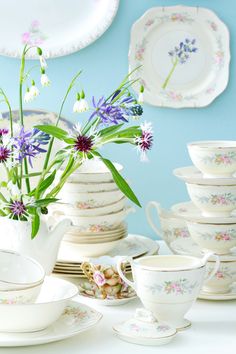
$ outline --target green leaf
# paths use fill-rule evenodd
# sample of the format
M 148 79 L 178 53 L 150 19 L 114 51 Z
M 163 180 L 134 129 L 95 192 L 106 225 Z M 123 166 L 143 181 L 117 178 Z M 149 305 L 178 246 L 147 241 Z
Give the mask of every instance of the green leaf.
M 53 182 L 55 178 L 56 172 L 56 170 L 54 170 L 50 175 L 41 182 L 38 190 L 39 195 L 41 195 Z M 30 192 L 29 195 L 29 196 L 33 196 L 36 190 L 36 188 Z
M 140 207 L 142 206 L 134 193 L 128 184 L 125 180 L 119 173 L 115 167 L 110 160 L 104 158 L 97 152 L 96 151 L 96 155 L 99 156 L 108 169 L 111 171 L 114 181 L 117 185 L 119 189 L 123 192 L 125 196 L 133 202 Z
M 119 124 L 115 125 L 102 129 L 99 133 L 100 136 L 102 137 L 110 134 L 115 132 L 116 131 L 117 131 L 125 124 L 121 123 L 123 124 Z
M 43 198 L 45 199 L 41 199 L 34 201 L 34 206 L 38 207 L 42 207 L 46 206 L 51 203 L 58 201 L 58 199 L 56 198 Z
M 33 214 L 31 228 L 31 239 L 34 239 L 38 232 L 40 225 L 40 218 L 38 214 L 36 209 L 34 209 Z
M 35 128 L 40 130 L 52 136 L 57 139 L 65 141 L 65 140 L 69 139 L 67 131 L 64 130 L 58 127 L 51 125 L 36 125 Z

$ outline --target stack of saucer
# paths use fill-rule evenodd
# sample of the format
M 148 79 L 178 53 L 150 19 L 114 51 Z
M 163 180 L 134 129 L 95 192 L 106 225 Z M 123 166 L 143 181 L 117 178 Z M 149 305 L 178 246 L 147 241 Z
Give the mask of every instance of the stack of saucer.
M 65 184 L 59 196 L 61 202 L 51 206 L 51 214 L 58 219 L 66 217 L 71 219 L 73 226 L 65 235 L 63 241 L 66 247 L 73 247 L 80 256 L 99 256 L 105 254 L 118 245 L 127 235 L 127 227 L 124 221 L 129 212 L 134 211 L 134 209 L 126 206 L 126 198 L 118 188 L 112 177 L 112 174 L 100 160 L 94 159 L 85 162 L 77 171 L 73 173 Z M 122 165 L 115 164 L 118 171 L 122 171 Z
M 160 218 L 162 230 L 160 232 L 172 251 L 178 254 L 186 254 L 199 255 L 203 252 L 210 251 L 219 256 L 220 260 L 220 267 L 214 277 L 204 285 L 200 297 L 206 299 L 221 300 L 236 298 L 236 290 L 234 286 L 236 279 L 236 254 L 235 250 L 236 244 L 236 177 L 233 176 L 236 171 L 236 141 L 204 141 L 202 142 L 195 142 L 188 145 L 189 154 L 195 166 L 179 168 L 174 170 L 174 175 L 185 181 L 187 189 L 191 202 L 180 203 L 172 206 L 171 211 L 167 212 L 162 209 L 157 207 Z M 211 272 L 216 262 L 211 258 L 207 265 L 208 272 Z M 149 212 L 149 221 L 154 226 L 150 218 Z

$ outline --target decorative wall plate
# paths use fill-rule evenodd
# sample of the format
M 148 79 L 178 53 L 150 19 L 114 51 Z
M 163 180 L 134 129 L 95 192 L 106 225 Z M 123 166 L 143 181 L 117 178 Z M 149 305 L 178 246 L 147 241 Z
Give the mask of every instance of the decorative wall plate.
M 130 71 L 140 66 L 133 78 L 139 77 L 145 88 L 144 97 L 145 102 L 153 105 L 177 108 L 186 107 L 201 107 L 210 104 L 226 87 L 228 82 L 230 57 L 229 40 L 229 33 L 225 24 L 209 9 L 196 7 L 175 6 L 171 7 L 155 7 L 147 11 L 132 27 L 129 57 Z
M 0 54 L 13 57 L 20 57 L 23 45 L 27 43 L 37 46 L 39 45 L 43 48 L 45 57 L 49 58 L 63 56 L 77 51 L 85 47 L 100 37 L 108 28 L 111 24 L 116 14 L 119 4 L 119 0 L 59 0 L 55 1 L 41 0 L 20 0 L 22 1 L 14 0 L 9 1 L 0 0 Z M 36 52 L 30 51 L 29 58 L 36 58 Z M 11 23 L 9 27 L 9 19 Z

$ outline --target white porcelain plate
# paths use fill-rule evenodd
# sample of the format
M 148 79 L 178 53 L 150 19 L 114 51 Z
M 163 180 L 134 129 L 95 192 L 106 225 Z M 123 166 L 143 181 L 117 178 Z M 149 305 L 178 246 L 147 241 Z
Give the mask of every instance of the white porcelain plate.
M 144 101 L 153 105 L 177 108 L 184 107 L 201 107 L 210 104 L 226 87 L 228 82 L 230 55 L 228 30 L 224 23 L 209 9 L 197 7 L 175 6 L 171 7 L 155 7 L 148 10 L 132 27 L 129 57 L 130 71 L 141 66 L 134 76 L 140 78 L 145 88 Z M 135 88 L 139 91 L 139 84 Z
M 5 56 L 20 57 L 24 43 L 42 47 L 45 56 L 49 58 L 67 55 L 83 48 L 93 42 L 103 34 L 111 24 L 116 14 L 119 4 L 119 0 L 59 0 L 55 1 L 41 0 L 20 0 L 12 0 L 9 2 L 4 0 L 0 0 L 0 54 Z M 36 58 L 36 50 L 29 53 L 30 58 Z M 12 24 L 9 26 L 9 19 Z
M 99 322 L 102 317 L 100 313 L 83 304 L 74 301 L 70 301 L 63 314 L 56 322 L 44 330 L 36 332 L 28 333 L 0 333 L 0 347 L 11 347 L 26 346 L 43 344 L 57 341 L 65 339 L 74 336 L 87 330 L 95 326 Z
M 178 168 L 173 170 L 173 174 L 180 179 L 188 183 L 198 184 L 205 185 L 236 185 L 236 177 L 222 178 L 208 178 L 203 176 L 203 173 L 194 166 L 186 166 L 188 167 L 184 167 Z
M 234 283 L 231 288 L 230 292 L 223 294 L 216 294 L 212 293 L 202 292 L 199 294 L 198 299 L 209 300 L 221 301 L 230 300 L 235 300 L 236 298 L 236 283 Z
M 228 217 L 213 217 L 203 216 L 200 211 L 193 203 L 189 201 L 190 202 L 184 202 L 176 204 L 171 207 L 171 209 L 175 215 L 184 219 L 196 222 L 206 223 L 221 224 L 225 224 L 236 223 L 236 219 L 235 210 L 233 215 L 233 212 L 232 215 Z

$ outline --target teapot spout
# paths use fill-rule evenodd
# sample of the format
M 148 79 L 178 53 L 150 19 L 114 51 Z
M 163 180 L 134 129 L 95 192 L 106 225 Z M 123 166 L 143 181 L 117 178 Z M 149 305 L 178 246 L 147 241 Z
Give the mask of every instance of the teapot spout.
M 55 242 L 59 244 L 62 239 L 64 235 L 69 229 L 72 225 L 72 223 L 70 219 L 66 218 L 57 223 L 57 224 L 50 232 L 50 240 L 51 238 L 52 242 Z

